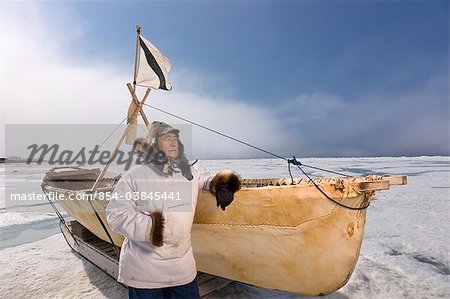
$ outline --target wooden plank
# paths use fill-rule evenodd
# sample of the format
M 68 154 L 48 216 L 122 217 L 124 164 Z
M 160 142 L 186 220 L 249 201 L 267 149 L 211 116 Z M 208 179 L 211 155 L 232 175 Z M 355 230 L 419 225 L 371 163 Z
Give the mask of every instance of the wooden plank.
M 106 242 L 104 243 L 99 244 L 95 247 L 98 249 L 102 251 L 103 251 L 109 248 L 112 248 L 112 245 L 109 243 Z
M 118 261 L 119 259 L 119 257 L 114 250 L 110 251 L 102 251 L 103 254 L 110 257 L 111 258 Z
M 89 243 L 97 241 L 99 239 L 98 237 L 94 235 L 93 237 L 85 238 L 81 237 L 77 235 L 79 237 L 85 242 Z
M 98 238 L 92 238 L 88 239 L 83 239 L 84 242 L 85 240 L 85 242 L 90 244 L 96 247 L 97 247 L 103 244 L 103 240 L 102 240 Z
M 60 228 L 68 244 L 71 248 L 93 264 L 100 268 L 103 271 L 117 280 L 118 270 L 118 259 L 115 259 L 103 254 L 94 247 L 75 235 L 72 235 L 68 228 L 64 225 L 60 223 Z M 75 221 L 70 222 L 74 223 Z
M 383 180 L 388 180 L 390 185 L 406 185 L 407 183 L 407 176 L 383 176 Z
M 73 239 L 68 229 L 64 225 L 60 224 L 61 231 L 62 231 L 67 242 L 72 249 L 80 254 L 89 261 L 114 278 L 117 279 L 118 271 L 118 257 L 112 250 L 112 245 L 100 239 L 94 239 L 90 244 L 78 236 L 74 236 L 77 240 Z M 233 281 L 224 278 L 201 272 L 198 272 L 197 279 L 200 295 L 201 297 L 226 286 Z M 75 220 L 71 222 L 74 226 L 78 225 Z M 106 248 L 101 251 L 98 246 Z
M 200 295 L 201 297 L 206 295 L 212 292 L 220 289 L 226 286 L 233 281 L 220 277 L 216 276 L 212 279 L 207 281 L 207 282 L 200 284 L 198 284 Z
M 137 97 L 133 88 L 132 88 L 130 83 L 128 83 L 127 86 L 132 96 L 132 100 L 137 107 L 140 103 Z M 145 125 L 149 125 L 149 122 L 143 109 L 141 104 L 141 107 L 139 108 L 139 112 L 144 121 Z M 148 94 L 146 94 L 146 95 L 142 101 L 142 103 L 144 103 L 146 99 Z M 150 93 L 150 88 L 148 88 L 146 93 Z
M 128 120 L 127 122 L 130 127 L 130 130 L 128 130 L 125 140 L 125 143 L 129 145 L 133 145 L 137 135 L 137 130 L 138 118 L 136 117 L 132 117 L 134 116 L 134 112 L 138 107 L 139 103 L 137 103 L 134 101 L 132 101 L 128 109 Z
M 351 183 L 352 187 L 359 191 L 369 191 L 388 190 L 389 188 L 389 181 L 387 180 L 378 180 L 376 181 L 365 181 L 353 183 Z
M 115 252 L 113 247 L 111 246 L 107 248 L 102 250 L 104 253 L 108 254 L 114 252 Z
M 113 151 L 107 163 L 97 178 L 91 189 L 93 192 L 97 188 L 101 180 L 102 180 L 106 173 L 110 165 L 113 161 L 114 160 L 118 150 L 120 146 L 124 140 L 127 134 L 131 127 L 127 126 L 125 131 L 122 135 L 119 141 Z M 143 98 L 138 107 L 142 107 L 142 106 L 145 102 L 150 92 L 150 89 L 148 88 Z M 138 113 L 138 109 L 136 109 L 133 115 L 133 117 L 137 117 Z M 133 90 L 129 90 L 131 91 L 133 97 L 136 97 Z
M 199 285 L 204 283 L 215 278 L 216 276 L 201 272 L 198 272 L 196 279 L 197 279 L 197 284 L 199 284 Z

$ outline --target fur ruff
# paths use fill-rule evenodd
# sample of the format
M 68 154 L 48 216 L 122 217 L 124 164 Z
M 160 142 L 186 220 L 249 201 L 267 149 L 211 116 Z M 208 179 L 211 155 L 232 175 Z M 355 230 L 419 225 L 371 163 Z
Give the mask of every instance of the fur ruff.
M 142 138 L 138 138 L 134 141 L 133 145 L 133 149 L 137 152 L 144 152 L 144 146 L 147 144 L 146 139 Z
M 138 153 L 145 156 L 146 157 L 151 160 L 151 159 L 155 158 L 156 152 L 157 152 L 156 149 L 143 138 L 137 138 L 134 143 L 133 146 L 133 150 Z
M 152 222 L 151 237 L 151 241 L 153 245 L 157 247 L 161 247 L 163 244 L 164 221 L 164 219 L 163 215 L 161 211 L 156 211 L 151 213 Z
M 210 184 L 210 188 L 209 190 L 215 197 L 217 189 L 222 183 L 226 183 L 229 190 L 233 192 L 234 193 L 241 189 L 241 182 L 239 176 L 234 173 L 234 172 L 227 170 L 226 171 L 222 171 L 216 174 L 212 180 Z

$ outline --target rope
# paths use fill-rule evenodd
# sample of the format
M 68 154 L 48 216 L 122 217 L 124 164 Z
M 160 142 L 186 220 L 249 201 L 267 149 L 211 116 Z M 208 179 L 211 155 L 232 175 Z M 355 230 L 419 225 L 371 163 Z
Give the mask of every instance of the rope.
M 345 174 L 334 171 L 328 170 L 321 168 L 308 165 L 301 163 L 302 166 L 318 170 L 326 172 L 335 174 L 346 177 L 352 177 L 349 175 Z
M 156 107 L 149 104 L 144 103 L 144 105 L 165 114 L 181 120 L 206 130 L 224 137 L 244 145 L 286 161 L 288 164 L 288 169 L 291 180 L 291 184 L 294 184 L 294 180 L 291 171 L 290 163 L 291 164 L 295 165 L 325 197 L 334 203 L 342 207 L 352 210 L 364 210 L 370 205 L 370 201 L 365 207 L 356 208 L 348 206 L 336 201 L 327 195 L 311 178 L 300 166 L 308 167 L 309 168 L 319 170 L 325 172 L 331 173 L 346 177 L 352 177 L 349 175 L 313 166 L 304 164 L 298 161 L 294 155 L 293 159 L 288 159 L 264 149 L 243 141 L 231 136 L 227 135 L 216 130 L 212 129 L 200 124 L 166 111 Z
M 231 136 L 227 135 L 216 130 L 212 129 L 200 124 L 174 114 L 161 109 L 156 107 L 149 104 L 144 103 L 144 105 L 149 107 L 153 109 L 181 120 L 211 132 L 222 136 L 229 139 L 247 146 L 275 157 L 283 160 L 289 163 L 289 159 L 286 158 L 274 153 L 241 140 Z M 325 169 L 304 164 L 301 164 L 302 166 L 335 174 L 343 176 L 350 177 L 350 175 L 348 175 L 333 171 Z
M 290 167 L 291 163 L 288 162 L 288 170 L 291 180 L 291 185 L 294 185 L 294 181 L 291 171 L 291 165 Z
M 71 235 L 75 243 L 78 245 L 78 243 L 67 223 L 66 223 L 64 218 L 62 215 L 51 200 L 50 199 L 47 192 L 45 191 L 43 186 L 41 186 L 43 192 L 46 198 L 49 202 L 59 219 L 61 223 L 65 226 Z
M 300 166 L 302 165 L 301 162 L 297 161 L 294 155 L 293 159 L 290 159 L 288 165 L 292 164 L 296 166 L 309 180 L 327 199 L 340 206 L 351 210 L 363 210 L 368 208 L 370 204 L 370 200 L 365 206 L 361 207 L 353 207 L 345 205 L 333 199 L 326 194 L 315 182 Z M 289 167 L 289 173 L 290 171 L 290 165 Z M 290 172 L 291 177 L 292 179 L 292 176 Z
M 220 132 L 216 130 L 209 128 L 205 126 L 189 120 L 171 113 L 158 108 L 148 104 L 144 103 L 144 105 L 158 111 L 189 123 L 219 135 L 232 140 L 255 149 L 273 156 L 284 160 L 287 161 L 287 159 L 279 155 L 270 152 L 264 149 L 258 147 L 251 144 L 238 139 Z
M 123 123 L 128 117 L 126 116 L 120 123 L 109 135 L 102 143 L 99 147 L 98 149 L 100 149 L 107 141 L 117 130 Z
M 101 218 L 94 206 L 92 202 L 93 198 L 92 199 L 88 199 L 88 201 L 95 214 L 97 219 L 100 223 L 107 236 L 111 243 L 115 252 L 119 257 L 120 255 L 120 253 L 118 248 L 115 244 L 107 228 Z M 92 191 L 88 191 L 87 194 L 96 194 Z
M 60 221 L 61 222 L 65 224 L 65 220 L 61 213 L 59 211 L 54 204 L 50 199 L 47 193 L 48 192 L 43 191 L 44 194 L 46 198 L 49 202 L 52 208 L 58 217 Z
M 88 200 L 97 218 L 108 237 L 112 245 L 114 250 L 117 255 L 121 255 L 111 236 L 106 227 L 95 208 L 90 200 Z M 72 236 L 73 237 L 73 235 L 71 231 L 68 227 L 62 215 L 51 200 L 50 199 L 47 193 L 46 193 L 43 188 L 43 194 L 44 192 L 46 198 L 49 202 L 59 219 L 61 223 L 65 225 Z M 128 117 L 126 116 L 115 128 L 101 144 L 99 147 L 99 149 L 105 144 L 124 122 Z M 76 238 L 72 238 L 75 240 L 76 243 Z

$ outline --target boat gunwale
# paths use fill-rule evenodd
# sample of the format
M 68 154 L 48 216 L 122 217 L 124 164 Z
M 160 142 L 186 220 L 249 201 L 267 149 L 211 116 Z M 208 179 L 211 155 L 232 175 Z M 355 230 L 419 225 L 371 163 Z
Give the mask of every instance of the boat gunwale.
M 307 178 L 297 178 L 293 179 L 287 178 L 245 178 L 241 179 L 242 190 L 256 190 L 277 188 L 282 187 L 289 188 L 299 186 L 314 186 L 313 182 L 318 185 L 326 184 L 337 185 L 337 188 L 344 188 L 338 185 L 347 183 L 347 184 L 368 182 L 381 181 L 389 181 L 388 185 L 391 184 L 389 176 L 375 175 L 369 175 L 367 176 L 335 177 L 323 177 L 313 178 L 312 181 Z M 49 171 L 43 179 L 42 186 L 56 188 L 60 190 L 68 190 L 72 192 L 88 192 L 93 190 L 91 188 L 77 189 L 77 190 L 53 186 L 48 183 L 52 181 L 52 178 L 46 176 L 49 174 L 55 172 Z M 112 186 L 95 188 L 97 192 L 108 192 L 110 188 L 112 190 L 117 182 L 120 178 L 122 174 L 116 174 L 105 179 L 105 181 L 113 182 Z M 59 175 L 64 172 L 58 172 Z M 365 191 L 364 189 L 359 191 Z

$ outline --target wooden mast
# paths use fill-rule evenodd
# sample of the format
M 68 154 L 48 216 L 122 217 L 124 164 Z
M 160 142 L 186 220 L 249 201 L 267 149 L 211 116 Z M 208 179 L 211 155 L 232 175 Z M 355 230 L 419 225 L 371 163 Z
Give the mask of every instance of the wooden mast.
M 141 101 L 137 98 L 136 93 L 136 82 L 138 67 L 139 43 L 141 26 L 137 24 L 136 29 L 136 39 L 135 62 L 134 73 L 133 88 L 130 83 L 127 83 L 127 86 L 132 98 L 128 113 L 128 124 L 126 129 L 119 140 L 110 157 L 107 163 L 100 174 L 97 178 L 94 184 L 91 189 L 93 191 L 97 188 L 101 180 L 102 180 L 114 159 L 119 149 L 125 138 L 132 139 L 131 145 L 135 138 L 136 133 L 131 131 L 136 131 L 138 120 L 138 115 L 140 114 L 145 124 L 148 126 L 149 122 L 142 107 L 147 99 L 147 98 L 150 93 L 151 89 L 148 87 L 144 96 Z
M 139 52 L 139 48 L 140 32 L 142 27 L 140 25 L 136 25 L 136 33 L 137 31 L 136 38 L 135 57 L 134 71 L 133 90 L 136 91 L 136 82 L 138 66 L 137 62 L 138 60 Z
M 130 137 L 136 136 L 136 134 L 138 119 L 139 112 L 143 118 L 146 125 L 148 125 L 148 121 L 142 108 L 142 107 L 150 93 L 151 89 L 147 88 L 146 92 L 142 100 L 143 101 L 139 101 L 136 95 L 136 82 L 137 72 L 138 50 L 139 44 L 138 44 L 141 26 L 137 25 L 136 28 L 137 30 L 135 63 L 133 87 L 132 89 L 130 83 L 126 84 L 131 94 L 132 98 L 128 113 L 128 118 L 127 127 L 115 147 L 107 163 L 97 178 L 91 189 L 91 192 L 94 192 L 97 188 L 105 175 L 109 167 L 113 161 L 121 145 L 126 138 L 131 139 Z M 115 244 L 103 221 L 92 203 L 89 199 L 89 203 L 98 220 L 109 239 L 117 255 L 119 255 L 119 250 Z M 130 135 L 130 131 L 135 131 Z

